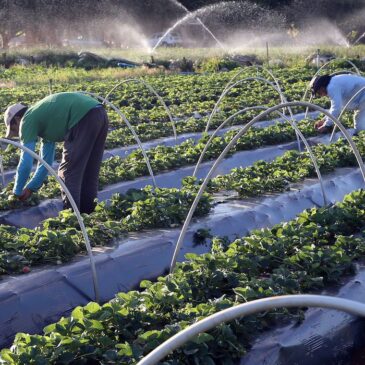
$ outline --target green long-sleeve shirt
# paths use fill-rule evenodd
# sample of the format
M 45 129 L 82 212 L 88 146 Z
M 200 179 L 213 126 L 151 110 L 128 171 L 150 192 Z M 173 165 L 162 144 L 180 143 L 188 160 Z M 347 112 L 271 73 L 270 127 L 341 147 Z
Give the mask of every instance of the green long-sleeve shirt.
M 23 143 L 35 142 L 39 137 L 46 141 L 55 142 L 59 142 L 63 141 L 69 129 L 76 125 L 89 111 L 100 103 L 89 96 L 78 93 L 66 92 L 51 95 L 43 99 L 27 110 L 22 120 L 20 131 L 20 138 Z
M 22 144 L 34 151 L 39 137 L 42 139 L 42 146 L 41 153 L 46 162 L 51 165 L 54 158 L 55 142 L 64 141 L 66 135 L 69 129 L 76 125 L 89 111 L 101 103 L 85 94 L 65 92 L 51 95 L 43 99 L 29 109 L 24 116 L 21 123 L 20 132 L 20 137 Z M 14 191 L 15 195 L 20 195 L 29 177 L 33 163 L 33 159 L 29 154 L 22 152 L 18 166 L 15 180 Z M 33 177 L 26 187 L 33 191 L 38 190 L 42 184 L 47 174 L 47 170 L 44 166 L 39 164 Z

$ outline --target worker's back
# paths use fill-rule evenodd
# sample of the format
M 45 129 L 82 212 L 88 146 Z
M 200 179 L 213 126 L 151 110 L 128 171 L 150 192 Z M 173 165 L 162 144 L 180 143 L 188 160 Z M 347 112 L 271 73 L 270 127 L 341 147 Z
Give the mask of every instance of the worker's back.
M 351 98 L 360 90 L 364 88 L 362 92 L 359 93 L 347 108 L 349 110 L 353 110 L 358 109 L 361 104 L 365 103 L 365 82 L 365 78 L 357 75 L 349 74 L 343 74 L 339 75 L 336 75 L 332 77 L 327 88 L 328 95 L 332 100 L 341 99 L 341 107 L 344 107 Z
M 76 125 L 85 115 L 90 110 L 99 104 L 98 101 L 86 95 L 80 93 L 64 92 L 48 96 L 29 108 L 22 119 L 20 136 L 21 142 L 26 143 L 36 141 L 38 137 L 53 142 L 59 142 L 63 141 L 69 129 Z

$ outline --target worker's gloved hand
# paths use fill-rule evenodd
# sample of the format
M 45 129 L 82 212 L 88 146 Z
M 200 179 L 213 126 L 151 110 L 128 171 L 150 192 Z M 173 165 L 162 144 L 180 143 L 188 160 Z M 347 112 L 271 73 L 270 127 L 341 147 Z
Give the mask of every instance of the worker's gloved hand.
M 315 129 L 319 130 L 319 129 L 323 128 L 325 123 L 325 119 L 324 119 L 317 121 L 314 125 Z
M 325 119 L 321 119 L 323 120 L 317 121 L 314 125 L 315 129 L 320 133 L 327 133 L 331 131 L 333 127 L 331 126 L 326 126 L 325 123 L 326 122 Z
M 20 201 L 24 201 L 28 200 L 31 196 L 33 192 L 30 189 L 26 188 L 22 191 L 22 194 L 18 196 L 18 198 Z

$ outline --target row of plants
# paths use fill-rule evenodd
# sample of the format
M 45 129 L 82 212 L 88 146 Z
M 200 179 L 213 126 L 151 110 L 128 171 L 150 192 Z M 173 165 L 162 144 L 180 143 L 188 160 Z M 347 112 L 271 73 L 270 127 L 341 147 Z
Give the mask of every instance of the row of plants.
M 183 76 L 179 75 L 168 75 L 147 77 L 143 79 L 151 83 L 161 95 L 175 117 L 185 119 L 197 112 L 204 116 L 212 109 L 226 84 L 237 71 L 225 73 Z M 144 133 L 149 125 L 158 126 L 160 130 L 167 127 L 169 120 L 165 110 L 159 102 L 156 96 L 141 85 L 132 83 L 123 85 L 110 96 L 110 100 L 121 108 L 132 124 L 138 125 L 142 124 L 140 132 L 142 141 L 147 139 L 149 131 L 145 137 Z M 250 82 L 245 84 L 238 85 L 230 91 L 222 103 L 218 115 L 219 120 L 246 106 L 263 105 L 272 106 L 280 100 L 276 92 L 267 85 L 257 82 Z M 274 70 L 278 77 L 285 93 L 289 100 L 300 100 L 307 84 L 314 70 L 303 68 L 290 68 L 292 69 Z M 12 103 L 22 101 L 30 105 L 47 95 L 49 91 L 47 86 L 36 84 L 32 86 L 0 89 L 0 94 L 3 104 L 3 108 Z M 53 92 L 69 90 L 82 90 L 89 91 L 102 95 L 106 95 L 115 82 L 114 78 L 101 81 L 68 83 L 57 84 L 53 86 Z M 131 139 L 130 133 L 115 112 L 110 110 L 111 128 L 116 129 L 123 128 L 125 134 Z M 266 74 L 261 72 L 256 73 L 256 68 L 249 68 L 242 73 L 241 78 Z M 123 141 L 119 141 L 111 136 L 111 143 L 122 145 Z M 191 127 L 187 126 L 183 131 L 189 132 Z M 173 134 L 170 125 L 168 134 Z M 0 126 L 0 133 L 3 133 L 3 126 Z
M 236 74 L 238 70 L 230 72 L 205 74 L 185 75 L 168 74 L 141 78 L 152 85 L 163 98 L 176 117 L 184 117 L 196 111 L 203 114 L 211 109 L 213 101 L 217 100 L 227 82 Z M 122 84 L 109 98 L 118 106 L 122 107 L 123 111 L 132 122 L 149 121 L 167 121 L 166 113 L 154 94 L 142 85 L 133 83 Z M 288 69 L 276 69 L 272 71 L 277 76 L 286 92 L 290 93 L 293 86 L 298 85 L 294 88 L 295 99 L 300 99 L 305 88 L 305 81 L 309 81 L 313 73 L 313 69 L 301 68 L 297 67 Z M 4 106 L 16 102 L 20 99 L 27 103 L 31 104 L 47 95 L 50 91 L 47 85 L 35 84 L 0 90 Z M 244 85 L 239 85 L 227 95 L 227 100 L 246 100 L 248 104 L 257 101 L 263 102 L 268 96 L 279 99 L 271 88 L 261 83 L 250 82 Z M 116 83 L 114 76 L 103 80 L 95 80 L 91 82 L 87 79 L 81 81 L 53 84 L 52 91 L 57 92 L 67 90 L 83 90 L 93 92 L 105 96 Z M 253 68 L 245 68 L 240 78 L 259 76 L 269 77 L 266 73 Z M 224 105 L 228 107 L 232 104 L 227 101 Z
M 169 228 L 178 226 L 182 224 L 196 195 L 197 187 L 186 180 L 181 189 L 157 189 L 153 190 L 150 186 L 140 190 L 131 189 L 125 194 L 115 194 L 108 203 L 102 202 L 97 205 L 95 211 L 89 215 L 84 215 L 84 220 L 92 245 L 99 246 L 113 245 L 115 239 L 119 239 L 128 232 L 152 228 Z M 0 225 L 0 275 L 18 272 L 28 272 L 30 267 L 41 264 L 48 263 L 60 264 L 69 261 L 78 253 L 85 250 L 83 237 L 76 217 L 71 210 L 61 211 L 58 217 L 44 221 L 41 227 L 33 229 L 22 228 L 18 229 L 12 226 Z M 210 194 L 206 192 L 197 209 L 196 216 L 203 216 L 208 214 L 212 206 L 212 202 Z
M 117 294 L 113 300 L 101 306 L 92 302 L 83 307 L 76 307 L 70 315 L 44 328 L 44 335 L 17 334 L 11 349 L 2 349 L 0 356 L 2 364 L 134 364 L 153 349 L 173 335 L 191 324 L 216 312 L 238 304 L 269 296 L 312 292 L 336 282 L 345 275 L 353 272 L 353 261 L 364 256 L 365 250 L 364 228 L 365 190 L 350 193 L 342 202 L 329 207 L 306 210 L 294 220 L 277 225 L 272 228 L 254 231 L 248 236 L 229 243 L 224 238 L 214 238 L 212 242 L 212 252 L 204 255 L 188 254 L 184 263 L 179 263 L 172 275 L 158 278 L 157 282 L 141 281 L 140 290 Z M 301 320 L 302 312 L 281 309 L 239 319 L 218 326 L 207 333 L 202 333 L 163 360 L 163 364 L 216 364 L 233 365 L 245 354 L 256 335 L 271 326 L 289 319 Z
M 233 190 L 237 192 L 240 198 L 246 198 L 272 192 L 281 192 L 289 189 L 290 184 L 302 181 L 303 179 L 317 176 L 313 163 L 308 152 L 300 153 L 294 149 L 286 152 L 271 162 L 261 161 L 257 161 L 250 167 L 232 169 L 231 173 L 213 178 L 209 186 L 210 191 Z M 342 138 L 336 142 L 329 145 L 319 144 L 312 147 L 313 153 L 317 160 L 320 171 L 324 174 L 334 171 L 336 168 L 357 166 L 357 161 L 347 141 Z M 354 137 L 353 139 L 362 157 L 365 157 L 365 151 L 364 132 L 360 132 L 359 137 Z
M 125 195 L 115 195 L 108 204 L 104 202 L 98 204 L 95 212 L 85 218 L 90 236 L 95 245 L 107 245 L 114 236 L 118 237 L 121 233 L 151 228 L 172 227 L 179 226 L 183 221 L 194 198 L 199 185 L 195 179 L 188 177 L 183 180 L 183 189 L 159 189 L 153 190 L 150 186 L 140 190 L 133 190 Z M 82 242 L 75 216 L 70 212 L 61 212 L 58 218 L 46 220 L 41 227 L 32 230 L 23 228 L 19 230 L 13 227 L 4 227 L 5 236 L 2 245 L 0 268 L 5 273 L 36 263 L 64 261 L 69 259 L 76 253 L 69 242 Z M 235 169 L 230 174 L 213 178 L 195 214 L 199 216 L 208 214 L 212 206 L 212 193 L 221 190 L 237 190 L 240 197 L 256 196 L 271 192 L 279 192 L 289 189 L 291 183 L 300 181 L 315 174 L 313 166 L 307 152 L 302 153 L 290 151 L 268 163 L 261 161 L 256 162 L 253 166 L 240 169 Z M 354 166 L 356 162 L 350 149 L 342 139 L 335 143 L 328 146 L 322 145 L 314 146 L 313 151 L 317 158 L 323 172 L 328 172 L 340 167 L 349 166 Z M 365 157 L 365 144 L 362 133 L 355 141 L 361 152 Z M 47 238 L 49 234 L 53 237 L 52 243 L 46 238 L 42 241 L 46 244 L 40 244 L 39 237 L 44 237 L 44 227 Z M 8 200 L 3 196 L 4 204 L 20 204 L 17 199 Z M 53 250 L 59 250 L 61 253 L 63 249 L 71 249 L 71 255 L 59 253 L 55 255 Z M 77 241 L 74 236 L 76 231 L 79 235 Z M 35 249 L 36 253 L 34 257 L 30 255 Z M 46 188 L 51 189 L 52 184 Z M 57 232 L 55 235 L 49 231 Z
M 169 170 L 196 163 L 209 138 L 208 134 L 204 136 L 196 142 L 190 139 L 176 146 L 158 146 L 150 149 L 147 153 L 153 170 L 155 174 Z M 136 178 L 148 175 L 148 169 L 141 150 L 135 150 L 124 158 L 118 156 L 112 157 L 102 162 L 99 183 L 100 187 L 123 181 L 132 180 Z M 266 128 L 255 128 L 251 129 L 243 136 L 240 139 L 236 146 L 230 152 L 231 155 L 238 151 L 249 150 L 267 145 L 273 145 L 295 140 L 295 131 L 289 124 L 277 124 Z M 59 186 L 53 178 L 49 178 L 48 182 L 33 197 L 29 202 L 21 203 L 14 197 L 9 196 L 12 190 L 12 184 L 9 184 L 0 194 L 0 210 L 6 210 L 24 206 L 34 205 L 41 200 L 59 195 Z M 224 135 L 215 137 L 212 142 L 205 155 L 205 160 L 209 160 L 217 158 L 224 148 L 237 132 L 232 130 L 225 133 Z M 317 135 L 313 126 L 313 122 L 309 120 L 304 120 L 297 125 L 307 137 Z

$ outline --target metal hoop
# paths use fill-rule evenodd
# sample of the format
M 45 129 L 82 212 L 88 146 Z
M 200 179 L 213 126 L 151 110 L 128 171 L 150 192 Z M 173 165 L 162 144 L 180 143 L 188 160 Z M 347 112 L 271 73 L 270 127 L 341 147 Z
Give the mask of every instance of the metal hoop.
M 246 81 L 260 81 L 265 83 L 272 87 L 279 95 L 282 104 L 287 102 L 287 100 L 280 88 L 276 87 L 273 83 L 266 79 L 261 77 L 246 77 L 248 78 L 241 79 L 231 85 L 223 91 L 220 97 L 216 103 L 209 117 L 206 127 L 205 132 L 208 132 L 210 124 L 211 121 L 216 112 L 219 105 L 228 92 L 237 85 L 242 83 Z M 292 111 L 290 107 L 288 107 L 289 112 L 293 122 L 295 122 L 294 117 Z M 300 141 L 298 134 L 297 135 L 298 150 L 301 152 L 301 148 Z M 285 114 L 285 109 L 283 109 L 283 113 Z

